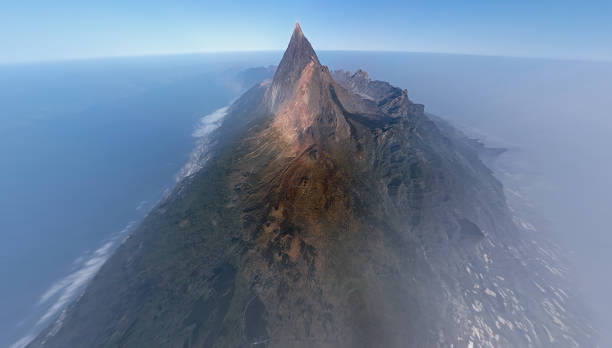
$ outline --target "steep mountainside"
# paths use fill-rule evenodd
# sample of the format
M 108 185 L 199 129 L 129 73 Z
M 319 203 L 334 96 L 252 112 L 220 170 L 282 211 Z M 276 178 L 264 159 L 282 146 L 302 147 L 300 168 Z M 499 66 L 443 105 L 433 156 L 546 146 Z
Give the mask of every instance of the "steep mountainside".
M 433 121 L 424 112 L 423 106 L 410 101 L 406 92 L 381 81 L 371 81 L 365 72 L 332 74 L 320 62 L 298 25 L 272 80 L 253 87 L 231 106 L 222 127 L 216 132 L 213 154 L 200 171 L 184 179 L 151 213 L 105 265 L 81 297 L 32 343 L 31 347 L 231 347 L 246 346 L 297 347 L 553 347 L 593 346 L 593 332 L 585 323 L 553 260 L 545 260 L 527 237 L 515 228 L 500 184 L 478 157 L 483 148 L 440 120 Z

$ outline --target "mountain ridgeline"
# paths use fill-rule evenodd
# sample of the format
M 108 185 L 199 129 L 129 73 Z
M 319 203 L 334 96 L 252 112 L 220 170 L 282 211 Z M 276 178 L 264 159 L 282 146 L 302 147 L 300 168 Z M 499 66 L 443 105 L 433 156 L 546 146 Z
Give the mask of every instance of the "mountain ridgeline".
M 31 347 L 517 347 L 594 347 L 595 332 L 589 327 L 553 253 L 533 242 L 529 236 L 515 227 L 500 184 L 480 159 L 486 149 L 440 119 L 425 114 L 423 105 L 412 103 L 406 91 L 381 81 L 372 81 L 365 72 L 331 72 L 322 64 L 298 24 L 273 78 L 256 85 L 231 105 L 222 126 L 214 134 L 213 153 L 199 171 L 183 179 L 165 199 L 157 205 L 103 267 L 81 297 L 32 343 Z

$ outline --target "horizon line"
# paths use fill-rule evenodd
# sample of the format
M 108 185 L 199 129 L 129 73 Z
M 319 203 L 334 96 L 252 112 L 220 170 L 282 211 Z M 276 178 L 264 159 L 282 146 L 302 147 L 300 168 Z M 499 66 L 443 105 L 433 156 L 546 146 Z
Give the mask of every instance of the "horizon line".
M 0 67 L 51 63 L 74 62 L 102 60 L 165 57 L 176 56 L 199 55 L 238 54 L 284 52 L 284 49 L 262 49 L 260 50 L 229 50 L 207 51 L 195 51 L 177 52 L 116 55 L 87 56 L 44 59 L 23 60 L 9 61 L 0 61 Z M 612 63 L 612 59 L 594 58 L 574 58 L 562 57 L 509 55 L 477 53 L 455 52 L 429 51 L 393 50 L 342 49 L 319 49 L 315 52 L 344 52 L 367 53 L 395 53 L 449 55 L 478 57 L 499 58 L 526 59 L 575 62 L 598 63 Z

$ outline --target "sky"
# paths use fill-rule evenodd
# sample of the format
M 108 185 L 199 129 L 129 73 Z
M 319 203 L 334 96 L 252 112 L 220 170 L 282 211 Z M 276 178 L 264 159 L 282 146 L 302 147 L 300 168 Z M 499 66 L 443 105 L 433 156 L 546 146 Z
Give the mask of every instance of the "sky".
M 305 33 L 319 50 L 369 50 L 429 52 L 599 60 L 612 60 L 612 1 L 591 0 L 587 1 L 484 1 L 359 1 L 198 1 L 176 0 L 166 1 L 148 0 L 116 1 L 48 0 L 10 1 L 0 1 L 0 63 L 7 63 L 99 57 L 227 51 L 284 50 L 295 21 L 299 21 Z

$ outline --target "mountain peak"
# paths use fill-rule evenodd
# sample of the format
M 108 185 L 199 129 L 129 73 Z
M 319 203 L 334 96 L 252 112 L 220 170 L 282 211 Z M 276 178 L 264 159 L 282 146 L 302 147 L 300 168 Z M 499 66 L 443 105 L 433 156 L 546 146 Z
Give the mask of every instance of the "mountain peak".
M 298 21 L 297 20 L 294 28 L 294 32 L 293 35 L 298 35 L 303 36 L 303 34 L 300 26 Z
M 286 72 L 285 70 L 289 68 L 301 71 L 307 64 L 313 61 L 317 64 L 320 64 L 317 56 L 313 48 L 308 40 L 303 33 L 298 21 L 296 24 L 290 41 L 277 70 L 277 76 L 279 72 Z
M 317 66 L 321 66 L 316 54 L 310 43 L 303 33 L 301 27 L 297 21 L 292 36 L 292 37 L 274 76 L 271 88 L 272 92 L 270 103 L 271 109 L 274 111 L 284 100 L 286 96 L 291 94 L 296 83 L 299 79 L 303 71 L 308 65 L 312 63 Z

